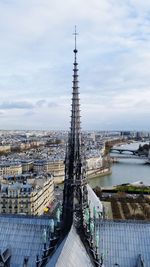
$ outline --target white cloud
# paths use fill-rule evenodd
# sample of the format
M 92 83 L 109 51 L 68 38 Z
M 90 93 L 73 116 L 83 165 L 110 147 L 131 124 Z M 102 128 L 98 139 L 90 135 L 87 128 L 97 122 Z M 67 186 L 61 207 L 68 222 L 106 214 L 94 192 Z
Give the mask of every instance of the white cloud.
M 30 102 L 24 101 L 8 101 L 10 102 L 6 102 L 0 103 L 0 109 L 4 110 L 7 109 L 5 110 L 9 109 L 7 110 L 16 109 L 32 109 L 33 107 L 33 106 Z
M 79 32 L 78 42 L 79 52 L 78 58 L 79 62 L 80 75 L 81 107 L 83 115 L 82 120 L 85 128 L 106 128 L 115 126 L 117 120 L 117 127 L 120 128 L 131 126 L 134 128 L 147 127 L 147 117 L 150 113 L 149 106 L 149 92 L 150 78 L 149 74 L 150 64 L 150 54 L 149 50 L 150 34 L 150 22 L 149 18 L 150 4 L 148 1 L 133 0 L 108 0 L 102 1 L 92 0 L 68 0 L 64 1 L 60 0 L 53 1 L 45 0 L 18 0 L 4 1 L 0 0 L 0 34 L 1 38 L 0 47 L 0 83 L 1 105 L 13 103 L 21 101 L 22 103 L 27 102 L 33 104 L 33 110 L 25 113 L 20 109 L 19 115 L 15 110 L 10 114 L 9 110 L 5 110 L 2 122 L 2 128 L 9 127 L 10 123 L 12 128 L 21 127 L 20 120 L 28 129 L 28 123 L 35 128 L 41 127 L 46 128 L 68 127 L 70 112 L 72 63 L 73 59 L 72 51 L 74 43 L 72 35 L 74 24 L 77 24 Z M 129 115 L 133 124 L 126 119 Z M 62 120 L 66 124 L 61 124 Z M 29 121 L 29 112 L 31 116 Z M 94 116 L 94 123 L 92 119 Z

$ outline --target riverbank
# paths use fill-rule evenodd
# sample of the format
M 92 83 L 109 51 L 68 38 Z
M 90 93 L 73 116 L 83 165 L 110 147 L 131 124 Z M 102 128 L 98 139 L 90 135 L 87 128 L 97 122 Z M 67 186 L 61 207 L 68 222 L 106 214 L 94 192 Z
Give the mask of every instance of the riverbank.
M 90 172 L 87 172 L 87 179 L 89 180 L 100 177 L 104 177 L 103 176 L 111 174 L 112 172 L 110 168 L 106 168 L 104 169 L 98 170 L 94 170 Z
M 111 170 L 112 169 L 106 168 L 104 169 L 99 169 L 95 170 L 97 169 L 87 171 L 87 179 L 88 181 L 93 179 L 95 178 L 102 177 L 106 175 L 108 175 L 112 173 Z M 54 182 L 56 185 L 61 184 L 64 182 L 64 175 L 65 174 L 61 175 L 54 176 Z

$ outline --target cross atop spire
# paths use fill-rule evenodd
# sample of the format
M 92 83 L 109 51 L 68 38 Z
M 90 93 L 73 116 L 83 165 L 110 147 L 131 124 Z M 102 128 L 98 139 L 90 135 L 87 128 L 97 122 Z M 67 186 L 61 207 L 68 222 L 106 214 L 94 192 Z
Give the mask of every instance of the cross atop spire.
M 75 32 L 72 34 L 75 35 L 75 46 L 74 53 L 77 53 L 78 51 L 76 48 L 76 39 L 78 38 L 76 38 L 78 34 L 76 30 L 76 24 L 75 27 Z

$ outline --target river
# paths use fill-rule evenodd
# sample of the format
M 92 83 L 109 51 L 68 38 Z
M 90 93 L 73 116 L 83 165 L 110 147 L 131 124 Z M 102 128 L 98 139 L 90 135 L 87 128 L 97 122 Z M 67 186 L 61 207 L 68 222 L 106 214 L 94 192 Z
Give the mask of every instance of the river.
M 98 177 L 90 180 L 89 182 L 90 184 L 93 188 L 97 186 L 106 187 L 124 183 L 130 183 L 134 182 L 141 181 L 145 184 L 149 184 L 150 186 L 150 165 L 145 165 L 144 163 L 145 161 L 141 159 L 119 159 L 119 163 L 114 163 L 111 168 L 112 172 L 110 175 L 102 176 L 104 177 Z M 141 143 L 137 142 L 135 143 L 119 146 L 119 148 L 136 149 L 139 147 L 139 144 L 143 145 L 145 143 Z M 115 154 L 112 155 L 115 156 Z

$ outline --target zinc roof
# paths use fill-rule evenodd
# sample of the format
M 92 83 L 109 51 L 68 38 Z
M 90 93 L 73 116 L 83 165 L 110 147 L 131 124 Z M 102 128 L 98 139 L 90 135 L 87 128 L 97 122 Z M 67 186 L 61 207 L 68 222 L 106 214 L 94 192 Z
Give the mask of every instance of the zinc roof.
M 90 203 L 91 216 L 93 217 L 93 210 L 95 206 L 97 212 L 100 213 L 104 212 L 103 211 L 103 207 L 102 203 L 93 190 L 90 186 L 90 185 L 87 184 L 88 195 L 88 199 Z
M 50 260 L 46 267 L 93 267 L 93 265 L 88 254 L 74 226 L 75 225 L 72 225 L 71 229 L 67 236 L 62 242 Z
M 141 262 L 141 266 L 146 267 L 150 267 L 150 222 L 124 221 L 108 221 L 102 220 L 98 224 L 99 230 L 98 228 L 99 233 L 100 243 L 100 254 L 103 254 L 104 260 L 104 266 L 110 267 L 114 266 L 127 267 L 131 267 L 140 266 L 139 259 L 140 254 L 144 264 L 143 266 Z
M 32 267 L 36 266 L 36 255 L 39 254 L 41 255 L 43 247 L 43 241 L 42 236 L 44 229 L 48 230 L 49 226 L 49 219 L 46 218 L 21 216 L 2 216 L 1 214 L 0 219 L 0 251 L 4 251 L 9 246 L 11 250 L 11 254 L 10 267 L 19 267 L 23 266 L 24 257 L 29 257 L 28 263 L 28 267 Z

